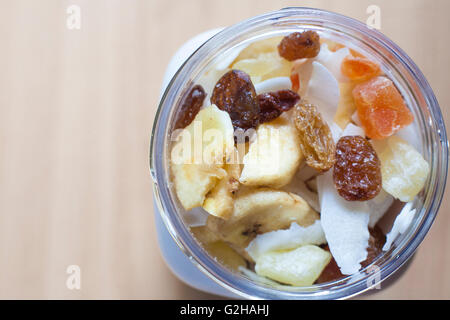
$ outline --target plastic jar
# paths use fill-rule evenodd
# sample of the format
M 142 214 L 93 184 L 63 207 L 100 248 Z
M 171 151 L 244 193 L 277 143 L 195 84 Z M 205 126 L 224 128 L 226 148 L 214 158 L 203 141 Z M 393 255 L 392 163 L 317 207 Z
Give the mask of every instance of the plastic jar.
M 161 230 L 161 219 L 157 217 L 159 241 L 165 241 L 161 248 L 170 268 L 184 281 L 193 286 L 206 291 L 224 295 L 261 299 L 333 299 L 348 298 L 363 292 L 394 274 L 413 254 L 430 228 L 438 211 L 444 192 L 447 174 L 448 160 L 448 143 L 444 124 L 438 103 L 428 83 L 419 69 L 400 48 L 378 31 L 369 29 L 366 25 L 358 21 L 335 13 L 309 8 L 288 8 L 255 17 L 225 29 L 211 38 L 190 56 L 178 70 L 170 82 L 162 97 L 156 116 L 152 133 L 150 156 L 151 175 L 154 181 L 154 192 L 156 209 L 177 246 L 168 244 L 166 230 Z M 293 31 L 314 30 L 320 34 L 359 50 L 381 63 L 384 72 L 392 79 L 399 89 L 415 117 L 408 139 L 422 154 L 425 160 L 430 164 L 431 170 L 423 191 L 415 199 L 416 216 L 406 232 L 396 239 L 393 247 L 372 263 L 377 266 L 376 278 L 364 268 L 356 274 L 334 282 L 298 288 L 294 287 L 273 287 L 229 270 L 225 268 L 207 254 L 193 237 L 183 219 L 182 211 L 170 186 L 169 157 L 170 131 L 176 108 L 185 89 L 199 77 L 208 65 L 227 58 L 239 47 L 247 43 L 272 36 L 286 35 Z M 192 265 L 202 272 L 206 277 L 194 270 Z M 184 259 L 179 258 L 180 253 Z

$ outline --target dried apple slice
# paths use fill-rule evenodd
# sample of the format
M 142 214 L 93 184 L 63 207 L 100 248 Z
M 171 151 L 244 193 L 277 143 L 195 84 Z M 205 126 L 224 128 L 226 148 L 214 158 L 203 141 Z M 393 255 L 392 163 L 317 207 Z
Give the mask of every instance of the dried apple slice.
M 251 240 L 253 240 L 257 235 L 276 230 L 289 228 L 293 221 L 302 226 L 308 226 L 318 219 L 318 215 L 303 199 L 296 195 L 289 193 L 267 188 L 259 188 L 240 191 L 235 200 L 233 213 L 228 220 L 221 219 L 213 216 L 208 216 L 207 226 L 221 237 L 225 241 L 243 249 L 247 247 Z
M 320 275 L 322 271 L 331 260 L 331 254 L 328 252 L 314 245 L 305 245 L 293 250 L 287 251 L 274 251 L 265 253 L 258 257 L 255 267 L 256 273 L 279 282 L 296 286 L 305 286 L 312 285 Z
M 303 157 L 300 148 L 300 141 L 295 127 L 289 120 L 284 117 L 278 117 L 277 119 L 259 126 L 256 132 L 256 140 L 251 142 L 248 153 L 244 156 L 243 160 L 244 166 L 239 180 L 243 184 L 249 186 L 261 186 L 280 187 L 289 183 L 296 171 Z
M 216 182 L 226 176 L 226 171 L 223 169 L 225 157 L 233 153 L 234 147 L 233 127 L 228 113 L 220 110 L 215 105 L 202 109 L 196 116 L 193 122 L 180 132 L 176 141 L 171 151 L 171 167 L 176 195 L 186 211 L 203 204 L 206 194 L 215 186 Z
M 278 53 L 274 52 L 270 52 L 266 53 L 263 53 L 252 59 L 248 59 L 240 60 L 233 64 L 232 68 L 243 71 L 250 75 L 252 82 L 256 84 L 265 80 L 276 77 L 289 77 L 291 69 L 291 63 L 283 58 L 279 57 Z
M 256 261 L 263 254 L 267 252 L 274 251 L 289 250 L 294 249 L 303 245 L 320 245 L 326 243 L 325 235 L 321 226 L 320 220 L 316 220 L 312 225 L 305 227 L 301 227 L 296 222 L 292 223 L 289 229 L 283 230 L 278 230 L 259 235 L 252 241 L 246 249 L 247 253 Z
M 381 162 L 382 186 L 384 190 L 396 198 L 404 202 L 412 201 L 417 194 L 423 189 L 430 170 L 429 164 L 423 158 L 421 154 L 405 141 L 396 136 L 392 136 L 387 139 L 378 141 L 373 141 L 373 145 L 378 155 Z

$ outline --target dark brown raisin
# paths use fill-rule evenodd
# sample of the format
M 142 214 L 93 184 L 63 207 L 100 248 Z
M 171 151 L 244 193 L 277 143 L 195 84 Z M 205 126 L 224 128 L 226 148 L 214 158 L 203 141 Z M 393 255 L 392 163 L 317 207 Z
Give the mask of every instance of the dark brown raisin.
M 190 124 L 194 119 L 197 114 L 201 108 L 206 95 L 205 91 L 201 85 L 194 85 L 184 98 L 179 111 L 178 112 L 178 116 L 175 122 L 174 129 L 184 128 Z
M 215 104 L 218 108 L 229 113 L 233 125 L 235 129 L 240 128 L 244 129 L 255 128 L 259 123 L 259 116 L 260 110 L 255 89 L 248 74 L 239 70 L 231 70 L 221 77 L 214 88 L 211 99 L 211 103 Z
M 317 56 L 320 50 L 320 37 L 317 32 L 309 30 L 311 31 L 299 32 L 295 32 L 288 35 L 284 37 L 278 46 L 278 51 L 280 56 L 290 61 L 291 61 L 303 58 L 312 58 Z
M 276 118 L 281 115 L 281 113 L 289 110 L 300 100 L 300 96 L 295 92 L 291 90 L 278 90 L 280 91 L 264 93 L 257 96 L 258 101 L 260 108 L 260 123 L 268 122 Z
M 345 136 L 340 138 L 336 146 L 336 161 L 334 166 L 333 177 L 336 188 L 339 194 L 345 199 L 349 201 L 364 201 L 372 199 L 380 192 L 382 180 L 381 176 L 380 161 L 375 151 L 367 139 L 360 136 Z
M 303 100 L 295 106 L 294 113 L 294 121 L 299 133 L 301 143 L 300 146 L 306 160 L 307 165 L 319 171 L 323 172 L 328 170 L 333 166 L 335 159 L 335 145 L 328 125 L 322 118 L 321 114 L 318 112 L 317 107 L 309 103 L 305 100 Z

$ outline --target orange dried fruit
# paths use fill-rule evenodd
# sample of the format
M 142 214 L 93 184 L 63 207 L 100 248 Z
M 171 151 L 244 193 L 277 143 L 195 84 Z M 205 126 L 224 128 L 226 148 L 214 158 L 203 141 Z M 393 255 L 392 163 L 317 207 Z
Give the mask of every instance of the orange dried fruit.
M 381 73 L 380 67 L 377 63 L 370 60 L 366 58 L 358 56 L 348 55 L 343 60 L 341 66 L 341 72 L 350 79 L 354 81 L 364 81 L 374 77 Z
M 323 44 L 327 44 L 328 48 L 331 52 L 334 52 L 342 48 L 346 48 L 344 47 L 346 46 L 338 42 L 334 41 L 330 39 L 322 38 L 320 38 L 320 43 Z
M 367 136 L 373 139 L 382 139 L 390 136 L 402 128 L 412 123 L 414 118 L 411 112 L 407 107 L 402 96 L 391 80 L 382 76 L 378 76 L 360 84 L 356 85 L 352 92 L 356 106 L 359 118 Z
M 292 91 L 297 92 L 300 88 L 299 76 L 298 73 L 291 73 L 290 78 L 292 85 Z
M 351 54 L 355 57 L 367 58 L 363 55 L 363 54 L 351 48 L 349 50 Z

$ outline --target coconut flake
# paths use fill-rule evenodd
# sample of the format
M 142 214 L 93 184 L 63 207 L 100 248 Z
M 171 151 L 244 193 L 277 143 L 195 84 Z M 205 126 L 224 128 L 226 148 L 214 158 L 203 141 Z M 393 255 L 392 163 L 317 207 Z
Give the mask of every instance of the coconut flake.
M 200 207 L 196 207 L 188 211 L 183 214 L 185 222 L 189 227 L 195 227 L 202 226 L 206 225 L 206 222 L 209 215 L 204 209 Z
M 397 131 L 395 135 L 401 138 L 407 142 L 412 146 L 420 153 L 422 153 L 422 148 L 421 139 L 418 139 L 417 134 L 418 131 L 419 133 L 419 129 L 413 124 L 411 124 Z
M 365 137 L 365 131 L 361 128 L 351 123 L 349 123 L 344 130 L 342 135 L 345 136 L 360 136 Z
M 312 71 L 305 98 L 312 104 L 316 105 L 323 118 L 328 124 L 332 123 L 335 114 L 337 110 L 340 94 L 338 82 L 331 72 L 324 66 L 315 61 L 312 64 Z
M 243 43 L 234 47 L 229 49 L 221 54 L 217 59 L 218 62 L 215 64 L 215 68 L 222 71 L 227 69 L 245 48 L 249 46 L 250 43 Z
M 335 143 L 337 143 L 340 138 L 343 134 L 343 130 L 334 122 L 331 122 L 329 125 L 330 130 L 332 135 L 332 137 Z
M 326 243 L 325 236 L 321 226 L 320 220 L 316 220 L 313 224 L 307 227 L 301 227 L 296 222 L 292 223 L 290 228 L 286 230 L 278 230 L 258 235 L 249 245 L 246 249 L 249 255 L 256 261 L 259 256 L 269 251 L 294 249 L 306 244 L 319 245 Z
M 259 83 L 255 84 L 255 88 L 256 94 L 260 94 L 268 92 L 282 90 L 287 89 L 291 89 L 292 85 L 291 81 L 289 77 L 275 77 L 266 80 Z
M 320 51 L 315 60 L 320 63 L 328 69 L 338 81 L 342 82 L 344 81 L 348 81 L 348 78 L 342 74 L 341 69 L 341 65 L 343 60 L 346 56 L 350 55 L 350 50 L 346 47 L 340 49 L 334 52 L 329 50 L 327 43 L 322 43 Z
M 305 96 L 308 88 L 308 84 L 311 78 L 313 67 L 312 62 L 314 61 L 313 59 L 309 59 L 303 58 L 304 59 L 295 60 L 293 63 L 292 70 L 292 74 L 297 74 L 299 79 L 299 88 L 298 93 L 301 97 Z
M 373 228 L 384 215 L 394 202 L 394 198 L 389 194 L 382 189 L 381 189 L 378 195 L 374 198 L 366 202 L 370 210 L 370 214 L 369 227 Z
M 294 179 L 298 179 L 302 181 L 306 181 L 318 175 L 321 172 L 319 172 L 315 169 L 303 163 L 297 172 Z
M 318 190 L 321 209 L 321 223 L 331 252 L 342 273 L 348 275 L 357 272 L 361 267 L 360 263 L 366 259 L 369 236 L 368 226 L 370 215 L 370 211 L 366 203 L 357 201 L 347 201 L 338 194 L 335 188 L 331 171 L 329 171 L 317 177 Z
M 299 196 L 305 200 L 315 211 L 319 212 L 320 210 L 318 195 L 310 190 L 306 184 L 307 180 L 317 175 L 317 171 L 309 166 L 304 167 L 299 169 L 294 176 L 289 184 L 286 185 L 281 188 L 283 191 L 290 192 Z
M 362 127 L 362 124 L 360 120 L 357 112 L 355 111 L 352 116 L 351 119 L 357 126 Z
M 407 202 L 404 206 L 399 214 L 396 218 L 393 225 L 391 231 L 387 234 L 386 238 L 386 242 L 381 250 L 388 251 L 391 247 L 393 242 L 397 237 L 405 232 L 410 225 L 415 215 L 416 209 L 412 209 L 413 202 Z

